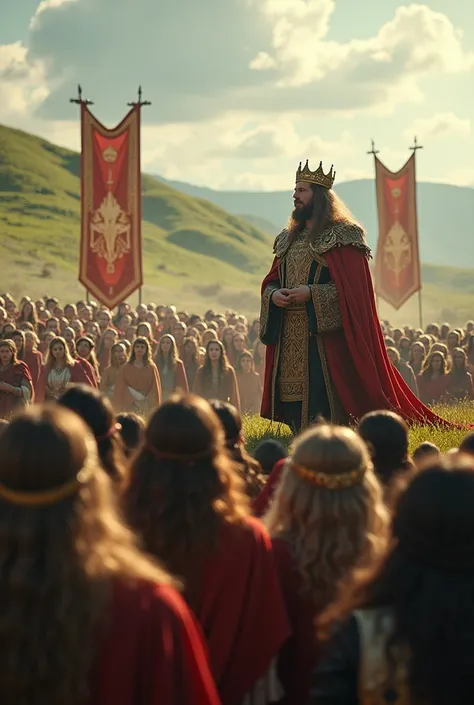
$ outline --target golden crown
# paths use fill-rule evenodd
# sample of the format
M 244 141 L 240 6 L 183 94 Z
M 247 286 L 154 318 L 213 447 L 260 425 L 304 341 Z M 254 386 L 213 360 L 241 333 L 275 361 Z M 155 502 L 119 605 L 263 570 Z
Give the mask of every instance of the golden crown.
M 335 179 L 336 173 L 333 169 L 333 164 L 330 170 L 326 175 L 324 172 L 322 166 L 322 161 L 316 171 L 312 172 L 309 167 L 309 160 L 307 160 L 303 170 L 302 165 L 300 161 L 299 167 L 296 173 L 296 182 L 304 182 L 323 186 L 328 189 L 332 188 Z

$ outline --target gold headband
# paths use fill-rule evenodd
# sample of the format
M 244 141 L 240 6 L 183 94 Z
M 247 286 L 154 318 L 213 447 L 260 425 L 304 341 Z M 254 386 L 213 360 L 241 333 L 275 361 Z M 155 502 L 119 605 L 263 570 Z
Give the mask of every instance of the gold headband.
M 35 507 L 51 505 L 56 503 L 67 497 L 76 493 L 82 485 L 88 481 L 92 473 L 89 469 L 83 468 L 77 475 L 77 476 L 60 486 L 49 490 L 41 491 L 24 492 L 10 489 L 0 483 L 0 498 L 11 504 L 28 507 Z
M 356 470 L 344 473 L 332 475 L 321 472 L 314 472 L 307 469 L 302 466 L 292 462 L 291 467 L 300 478 L 309 482 L 314 485 L 332 490 L 337 490 L 351 487 L 361 483 L 365 475 L 366 469 L 363 467 Z

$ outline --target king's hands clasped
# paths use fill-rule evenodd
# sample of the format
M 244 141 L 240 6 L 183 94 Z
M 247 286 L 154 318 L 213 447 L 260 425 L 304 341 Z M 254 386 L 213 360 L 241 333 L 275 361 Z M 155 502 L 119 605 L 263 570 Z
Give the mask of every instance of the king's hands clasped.
M 311 292 L 309 286 L 305 285 L 302 285 L 298 287 L 290 289 L 284 288 L 276 290 L 272 295 L 272 302 L 278 307 L 285 308 L 293 304 L 304 304 L 311 298 Z

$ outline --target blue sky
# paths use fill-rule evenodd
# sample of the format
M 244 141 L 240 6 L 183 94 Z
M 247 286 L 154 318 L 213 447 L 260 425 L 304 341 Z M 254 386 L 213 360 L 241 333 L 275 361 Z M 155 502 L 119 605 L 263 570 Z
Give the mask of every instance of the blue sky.
M 373 164 L 366 154 L 373 136 L 383 162 L 396 171 L 408 156 L 414 133 L 425 147 L 418 155 L 418 178 L 474 186 L 474 4 L 461 0 L 402 3 L 390 0 L 245 0 L 101 0 L 23 0 L 3 6 L 0 13 L 0 122 L 25 129 L 72 148 L 79 148 L 78 110 L 68 103 L 78 81 L 94 101 L 96 115 L 109 125 L 119 122 L 140 81 L 153 106 L 144 112 L 142 166 L 149 172 L 216 188 L 263 189 L 291 188 L 295 167 L 301 159 L 335 164 L 339 181 L 373 175 Z

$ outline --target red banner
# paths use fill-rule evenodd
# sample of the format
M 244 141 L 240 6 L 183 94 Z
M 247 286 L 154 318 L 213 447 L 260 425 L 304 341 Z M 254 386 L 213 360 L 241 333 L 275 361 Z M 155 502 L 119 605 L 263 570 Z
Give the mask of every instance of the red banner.
M 140 107 L 135 105 L 117 127 L 110 129 L 103 126 L 91 113 L 86 105 L 81 103 L 82 142 L 81 167 L 81 190 L 82 210 L 80 267 L 79 280 L 93 296 L 111 310 L 142 285 L 141 210 L 140 133 Z
M 374 273 L 376 294 L 398 310 L 413 294 L 421 289 L 421 279 L 418 237 L 416 195 L 415 153 L 413 154 L 399 172 L 395 173 L 388 170 L 376 156 L 376 184 L 379 230 Z

